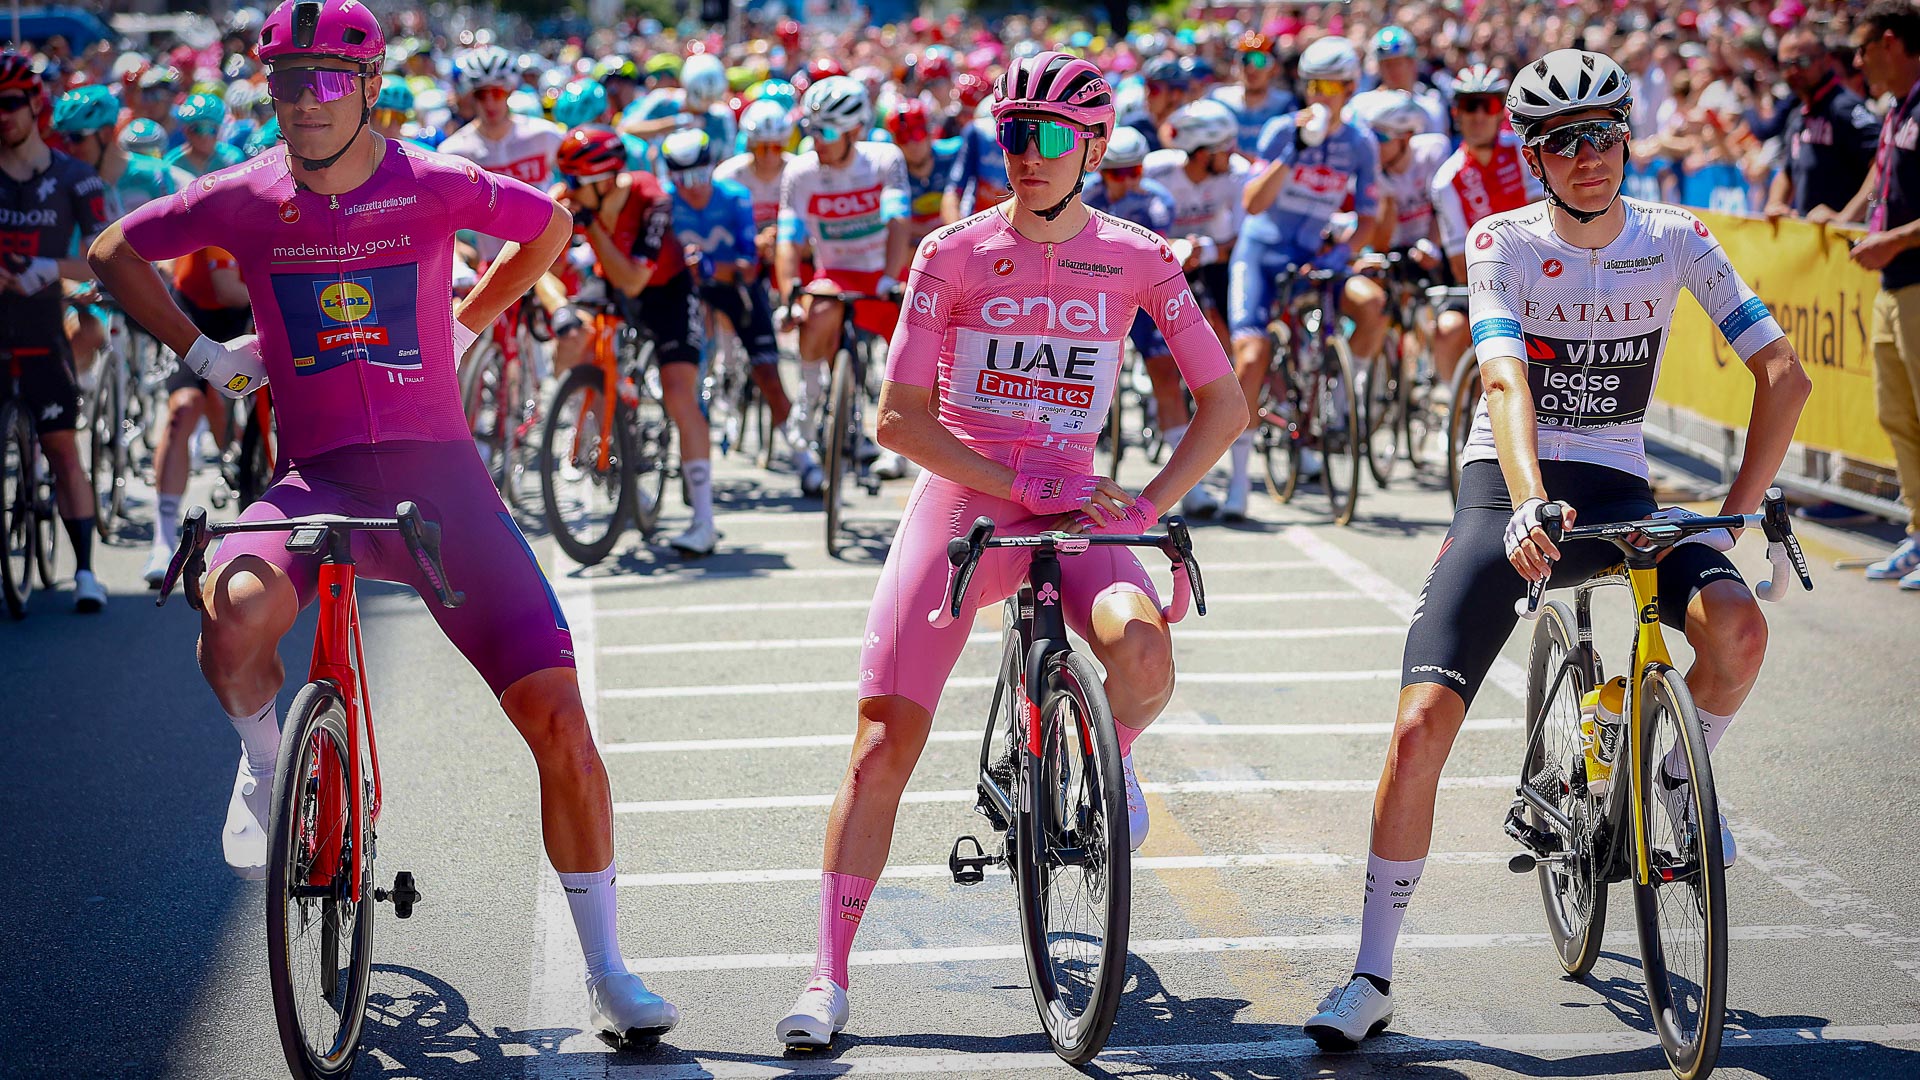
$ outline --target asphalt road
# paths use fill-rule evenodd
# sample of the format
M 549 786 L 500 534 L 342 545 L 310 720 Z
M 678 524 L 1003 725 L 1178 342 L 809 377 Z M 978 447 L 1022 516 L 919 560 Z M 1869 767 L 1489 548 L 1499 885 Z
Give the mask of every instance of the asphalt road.
M 1038 1033 L 1006 877 L 969 889 L 950 883 L 944 861 L 956 834 L 985 832 L 969 791 L 998 612 L 985 612 L 943 704 L 854 956 L 852 1025 L 831 1054 L 782 1059 L 772 1033 L 810 965 L 824 808 L 845 766 L 863 615 L 906 483 L 860 503 L 862 544 L 840 561 L 825 557 L 817 508 L 792 497 L 793 483 L 728 462 L 719 469 L 722 552 L 697 563 L 634 544 L 592 571 L 571 567 L 531 528 L 567 608 L 614 790 L 623 936 L 630 963 L 683 1009 L 683 1025 L 650 1054 L 615 1054 L 585 1033 L 579 959 L 564 901 L 541 855 L 532 762 L 484 688 L 410 594 L 369 583 L 361 596 L 388 802 L 380 833 L 380 874 L 412 869 L 425 896 L 411 921 L 377 915 L 374 997 L 360 1077 L 1065 1076 Z M 1249 1077 L 1666 1076 L 1646 1018 L 1627 892 L 1616 890 L 1605 954 L 1588 980 L 1564 980 L 1548 948 L 1534 879 L 1509 873 L 1502 826 L 1518 752 L 1518 668 L 1497 670 L 1449 764 L 1428 872 L 1414 900 L 1399 953 L 1393 1033 L 1351 1056 L 1319 1055 L 1297 1026 L 1352 962 L 1370 803 L 1390 725 L 1404 628 L 1450 512 L 1445 491 L 1405 484 L 1366 495 L 1353 527 L 1330 527 L 1316 509 L 1256 501 L 1256 522 L 1197 531 L 1213 611 L 1176 632 L 1183 681 L 1168 712 L 1136 753 L 1154 820 L 1134 873 L 1133 960 L 1115 1034 L 1091 1071 L 1130 1076 Z M 66 592 L 40 593 L 26 622 L 0 624 L 0 810 L 14 840 L 1 850 L 0 1076 L 215 1078 L 284 1076 L 266 982 L 262 887 L 233 880 L 218 852 L 236 741 L 195 669 L 193 613 L 137 591 L 145 534 L 137 528 L 98 555 L 114 601 L 103 617 L 69 615 Z M 1771 656 L 1760 686 L 1715 762 L 1742 856 L 1728 876 L 1733 935 L 1722 1077 L 1920 1077 L 1920 886 L 1910 854 L 1920 836 L 1913 636 L 1920 600 L 1830 566 L 1869 549 L 1859 538 L 1806 526 L 1818 588 L 1772 610 Z M 282 646 L 291 671 L 304 671 L 310 622 Z M 1608 607 L 1601 641 L 1624 641 L 1625 613 Z M 1752 539 L 1737 560 L 1756 574 L 1764 559 Z

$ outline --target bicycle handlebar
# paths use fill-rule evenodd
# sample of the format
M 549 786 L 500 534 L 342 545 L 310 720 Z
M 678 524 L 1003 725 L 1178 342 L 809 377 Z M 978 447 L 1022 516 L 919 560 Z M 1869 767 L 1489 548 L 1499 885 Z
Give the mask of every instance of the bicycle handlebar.
M 1753 591 L 1759 599 L 1774 603 L 1782 601 L 1790 590 L 1790 574 L 1797 576 L 1804 590 L 1811 591 L 1813 587 L 1805 556 L 1794 534 L 1781 488 L 1768 488 L 1760 514 L 1706 516 L 1680 520 L 1661 519 L 1608 523 L 1562 530 L 1560 504 L 1548 503 L 1542 510 L 1542 528 L 1556 545 L 1564 540 L 1603 539 L 1640 552 L 1649 552 L 1675 545 L 1688 536 L 1715 530 L 1761 529 L 1768 543 L 1767 553 L 1772 569 L 1770 580 L 1758 584 Z M 1516 602 L 1515 609 L 1523 620 L 1537 620 L 1546 582 L 1529 582 L 1527 598 Z
M 1174 595 L 1171 603 L 1162 607 L 1161 614 L 1169 624 L 1181 621 L 1190 607 L 1202 617 L 1206 615 L 1204 585 L 1184 519 L 1177 516 L 1166 519 L 1166 534 L 1082 535 L 1051 531 L 1029 536 L 995 537 L 992 518 L 978 517 L 966 536 L 952 538 L 948 544 L 948 557 L 951 567 L 945 603 L 927 615 L 929 623 L 937 628 L 948 626 L 961 615 L 967 591 L 982 554 L 989 548 L 1053 547 L 1059 554 L 1080 555 L 1095 546 L 1155 547 L 1168 557 L 1173 574 Z
M 450 609 L 464 604 L 466 594 L 449 588 L 441 556 L 441 529 L 439 523 L 423 518 L 416 504 L 408 500 L 397 505 L 394 518 L 353 518 L 325 515 L 287 519 L 207 523 L 205 507 L 195 506 L 183 521 L 180 540 L 162 583 L 156 606 L 163 606 L 177 583 L 184 579 L 187 598 L 192 610 L 204 611 L 201 581 L 206 569 L 205 551 L 212 538 L 231 533 L 268 532 L 290 532 L 286 545 L 291 550 L 314 553 L 324 550 L 339 532 L 347 534 L 357 531 L 398 531 L 440 603 Z

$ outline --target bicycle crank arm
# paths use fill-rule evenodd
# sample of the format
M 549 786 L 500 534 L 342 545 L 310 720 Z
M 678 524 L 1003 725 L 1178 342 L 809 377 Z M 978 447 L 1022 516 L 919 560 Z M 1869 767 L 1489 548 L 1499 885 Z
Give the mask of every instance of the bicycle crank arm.
M 977 839 L 970 835 L 964 835 L 956 839 L 949 860 L 949 869 L 955 884 L 969 886 L 981 883 L 989 866 L 1006 866 L 1005 854 L 989 855 Z M 964 845 L 971 845 L 972 854 L 963 854 Z

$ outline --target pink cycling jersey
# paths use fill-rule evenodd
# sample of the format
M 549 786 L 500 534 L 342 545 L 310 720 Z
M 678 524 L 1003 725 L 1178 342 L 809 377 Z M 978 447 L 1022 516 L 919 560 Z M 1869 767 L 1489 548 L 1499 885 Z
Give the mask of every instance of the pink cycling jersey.
M 939 421 L 974 451 L 1023 473 L 1088 473 L 1118 380 L 1125 336 L 1139 310 L 1147 311 L 1161 329 L 1187 385 L 1198 388 L 1232 372 L 1219 340 L 1197 309 L 1183 272 L 1163 239 L 1145 229 L 1097 211 L 1073 239 L 1051 245 L 1027 240 L 996 207 L 937 232 L 922 242 L 909 278 L 904 313 L 891 341 L 887 380 L 936 389 Z M 905 511 L 870 610 L 859 685 L 861 697 L 899 695 L 933 711 L 973 624 L 968 616 L 936 629 L 926 618 L 943 601 L 949 573 L 944 545 L 984 514 L 1006 535 L 1030 534 L 1054 526 L 1056 519 L 1035 517 L 1016 503 L 926 473 L 921 477 Z M 1128 548 L 1103 547 L 1062 560 L 1063 607 L 1070 627 L 1085 637 L 1097 602 L 1111 594 L 1141 594 L 1148 608 L 1158 609 L 1151 580 Z M 998 601 L 1020 586 L 1028 561 L 1024 553 L 992 551 L 983 560 L 966 601 L 969 610 Z
M 940 422 L 976 452 L 1023 472 L 1086 472 L 1108 415 L 1129 329 L 1142 309 L 1157 323 L 1188 386 L 1197 388 L 1232 372 L 1216 334 L 1197 309 L 1183 271 L 1165 241 L 1152 231 L 1095 210 L 1085 228 L 1068 241 L 1048 244 L 1027 240 L 996 207 L 942 229 L 921 243 L 909 276 L 902 318 L 891 341 L 887 379 L 937 390 Z
M 553 201 L 524 183 L 398 140 L 388 140 L 373 176 L 349 194 L 325 195 L 297 188 L 283 145 L 246 164 L 201 177 L 179 193 L 147 203 L 122 221 L 125 236 L 141 258 L 151 261 L 179 258 L 215 240 L 234 255 L 250 295 L 285 455 L 297 460 L 349 445 L 402 441 L 464 441 L 471 439 L 460 400 L 451 334 L 453 233 L 464 228 L 519 243 L 535 239 L 552 220 Z

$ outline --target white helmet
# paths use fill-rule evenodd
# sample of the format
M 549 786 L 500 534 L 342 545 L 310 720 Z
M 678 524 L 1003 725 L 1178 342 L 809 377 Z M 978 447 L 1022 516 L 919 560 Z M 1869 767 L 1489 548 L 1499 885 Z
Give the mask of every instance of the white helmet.
M 749 146 L 766 143 L 784 146 L 792 139 L 793 124 L 788 112 L 778 101 L 762 99 L 754 102 L 743 111 L 740 120 L 740 127 Z
M 1431 118 L 1408 91 L 1382 89 L 1359 97 L 1355 101 L 1357 117 L 1363 125 L 1380 136 L 1388 138 L 1422 133 L 1428 129 Z
M 1351 42 L 1344 37 L 1326 36 L 1316 40 L 1303 50 L 1298 63 L 1298 74 L 1301 79 L 1325 79 L 1351 82 L 1358 79 L 1361 67 L 1359 55 Z
M 872 108 L 865 85 L 848 76 L 830 76 L 813 83 L 807 89 L 801 103 L 802 118 L 809 128 L 827 127 L 863 139 L 872 127 Z
M 520 82 L 513 57 L 503 48 L 489 45 L 471 50 L 458 60 L 459 85 L 462 92 L 470 93 L 483 87 L 493 86 L 511 88 Z
M 1100 170 L 1129 168 L 1142 165 L 1150 149 L 1143 134 L 1131 125 L 1116 125 L 1108 140 L 1106 153 L 1099 165 Z
M 1532 143 L 1547 120 L 1570 113 L 1599 108 L 1611 110 L 1621 119 L 1626 119 L 1632 108 L 1631 90 L 1627 74 L 1611 59 L 1599 53 L 1574 49 L 1559 49 L 1522 68 L 1512 81 L 1506 100 L 1511 126 L 1524 143 Z
M 699 112 L 723 101 L 730 90 L 723 63 L 718 57 L 704 53 L 696 53 L 686 59 L 681 69 L 680 82 L 685 92 L 686 104 L 691 111 Z
M 1200 150 L 1220 147 L 1238 139 L 1239 122 L 1224 104 L 1212 99 L 1201 99 L 1189 103 L 1174 111 L 1167 121 L 1171 146 L 1191 154 Z

